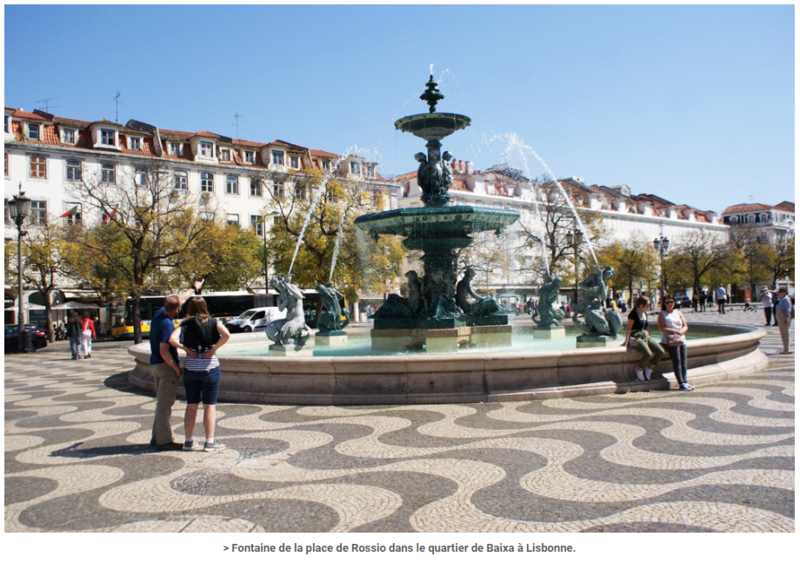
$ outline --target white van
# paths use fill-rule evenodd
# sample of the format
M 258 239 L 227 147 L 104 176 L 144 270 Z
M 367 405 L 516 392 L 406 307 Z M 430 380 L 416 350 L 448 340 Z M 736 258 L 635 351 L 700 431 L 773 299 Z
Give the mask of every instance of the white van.
M 258 308 L 249 309 L 237 317 L 229 320 L 225 324 L 226 328 L 232 333 L 243 332 L 251 332 L 264 330 L 268 324 L 274 320 L 286 318 L 286 310 L 279 311 L 277 307 L 256 307 Z

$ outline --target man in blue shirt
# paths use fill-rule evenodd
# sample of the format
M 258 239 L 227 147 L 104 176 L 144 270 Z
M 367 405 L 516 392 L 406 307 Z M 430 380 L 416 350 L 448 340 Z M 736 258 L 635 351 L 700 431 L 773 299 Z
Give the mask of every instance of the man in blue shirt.
M 155 390 L 157 401 L 150 445 L 154 445 L 160 450 L 182 450 L 182 444 L 174 442 L 170 422 L 172 406 L 175 402 L 178 385 L 181 375 L 177 350 L 169 344 L 169 337 L 175 329 L 174 322 L 182 306 L 195 292 L 199 292 L 204 281 L 195 281 L 194 287 L 179 295 L 170 295 L 165 298 L 164 307 L 158 310 L 151 320 L 151 327 L 149 340 L 151 349 L 150 364 L 155 383 Z
M 776 308 L 776 320 L 779 327 L 780 334 L 784 350 L 781 354 L 792 354 L 790 347 L 790 330 L 792 306 L 791 300 L 785 287 L 781 287 L 778 291 L 780 298 Z

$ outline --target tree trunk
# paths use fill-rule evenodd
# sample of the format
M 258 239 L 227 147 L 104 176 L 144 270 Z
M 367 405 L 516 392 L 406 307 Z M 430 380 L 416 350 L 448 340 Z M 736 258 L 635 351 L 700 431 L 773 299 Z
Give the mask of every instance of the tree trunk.
M 133 325 L 134 331 L 134 343 L 137 344 L 142 342 L 141 319 L 140 308 L 140 295 L 136 294 L 132 298 Z

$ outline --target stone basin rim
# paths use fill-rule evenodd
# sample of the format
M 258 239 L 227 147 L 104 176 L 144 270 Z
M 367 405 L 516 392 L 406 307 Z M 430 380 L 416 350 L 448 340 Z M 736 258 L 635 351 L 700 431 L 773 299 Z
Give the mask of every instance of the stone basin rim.
M 415 355 L 298 357 L 236 356 L 219 355 L 222 371 L 220 399 L 226 401 L 303 405 L 346 405 L 466 403 L 533 400 L 606 394 L 618 394 L 641 390 L 665 390 L 675 386 L 670 359 L 664 359 L 657 369 L 653 380 L 643 383 L 630 381 L 639 356 L 637 352 L 620 347 L 494 353 L 479 352 L 462 354 L 432 353 Z M 728 334 L 724 336 L 694 339 L 688 342 L 689 381 L 694 385 L 723 381 L 763 369 L 770 363 L 759 347 L 759 340 L 767 333 L 762 329 L 728 325 L 705 325 L 704 329 Z M 137 364 L 128 376 L 131 384 L 152 390 L 153 386 L 149 363 L 149 343 L 142 343 L 128 349 Z

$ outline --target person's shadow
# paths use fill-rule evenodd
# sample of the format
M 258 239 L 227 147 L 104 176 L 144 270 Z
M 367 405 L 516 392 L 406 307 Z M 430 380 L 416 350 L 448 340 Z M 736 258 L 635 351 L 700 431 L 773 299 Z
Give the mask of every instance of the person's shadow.
M 83 447 L 84 442 L 76 442 L 63 449 L 52 451 L 51 456 L 56 457 L 63 457 L 83 459 L 89 459 L 97 457 L 120 456 L 132 456 L 158 452 L 157 448 L 148 444 L 128 444 L 94 447 Z

